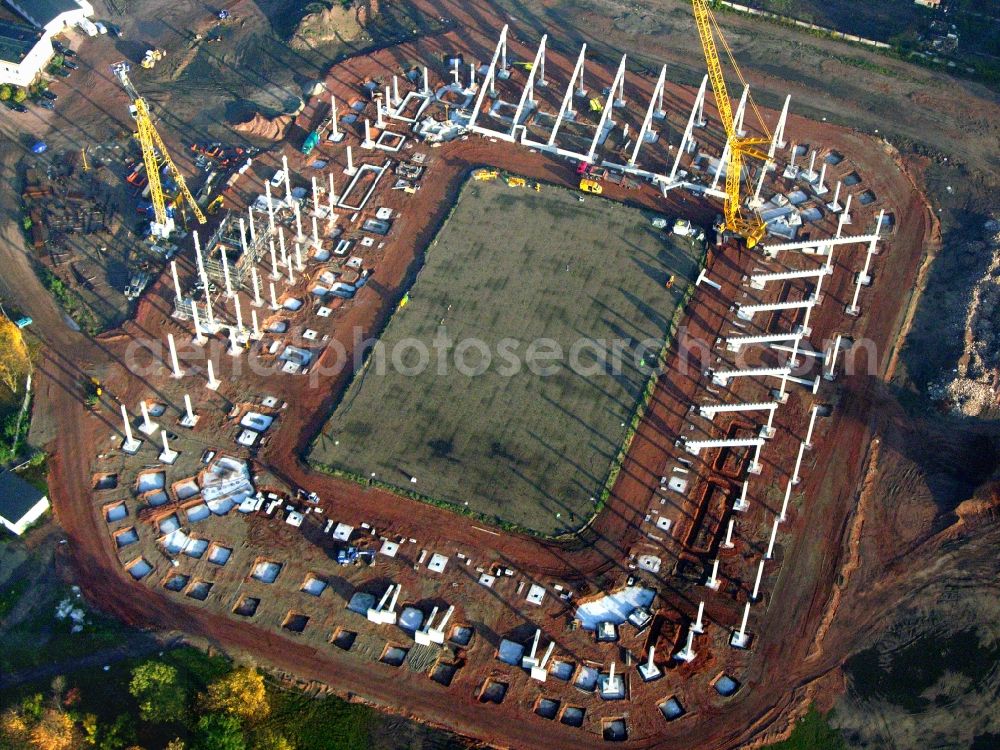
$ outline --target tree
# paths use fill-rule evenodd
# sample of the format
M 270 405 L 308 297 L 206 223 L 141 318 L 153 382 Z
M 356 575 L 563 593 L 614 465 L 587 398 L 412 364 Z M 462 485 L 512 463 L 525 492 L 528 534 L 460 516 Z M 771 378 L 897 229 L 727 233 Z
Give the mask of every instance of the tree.
M 52 709 L 46 709 L 38 722 L 29 730 L 28 737 L 30 746 L 39 750 L 68 750 L 73 746 L 76 739 L 74 726 L 71 718 L 62 712 Z
M 214 713 L 202 716 L 198 722 L 195 734 L 195 749 L 200 750 L 246 750 L 246 744 L 241 725 L 236 716 Z
M 248 720 L 254 720 L 266 717 L 270 711 L 263 677 L 254 667 L 240 667 L 210 683 L 204 701 L 207 711 L 217 712 Z
M 72 719 L 66 714 L 59 710 L 50 708 L 43 711 L 41 718 L 28 732 L 28 746 L 34 750 L 71 750 L 79 744 L 79 737 Z
M 164 750 L 185 750 L 185 744 L 183 740 L 179 738 L 175 738 L 175 739 L 168 742 Z
M 30 369 L 30 354 L 21 331 L 13 322 L 6 318 L 0 318 L 0 382 L 13 393 L 17 393 Z
M 22 743 L 26 740 L 29 729 L 29 723 L 22 709 L 12 707 L 4 711 L 0 719 L 0 737 L 5 743 L 9 743 L 10 747 L 15 747 Z
M 6 101 L 10 99 L 12 94 L 12 88 L 9 84 L 0 85 L 0 101 Z
M 272 730 L 265 730 L 257 735 L 254 739 L 252 746 L 253 750 L 295 750 L 294 745 L 286 738 L 282 735 Z
M 28 92 L 24 89 L 19 87 L 14 90 L 12 96 L 13 100 L 17 103 L 23 103 L 28 97 Z
M 35 693 L 24 698 L 19 705 L 11 706 L 0 715 L 0 747 L 21 749 L 26 748 L 37 748 L 32 734 L 45 716 L 44 698 L 41 693 Z
M 186 690 L 180 681 L 177 669 L 170 665 L 157 661 L 148 661 L 133 668 L 129 691 L 138 702 L 141 720 L 154 723 L 180 721 L 184 716 L 187 700 Z

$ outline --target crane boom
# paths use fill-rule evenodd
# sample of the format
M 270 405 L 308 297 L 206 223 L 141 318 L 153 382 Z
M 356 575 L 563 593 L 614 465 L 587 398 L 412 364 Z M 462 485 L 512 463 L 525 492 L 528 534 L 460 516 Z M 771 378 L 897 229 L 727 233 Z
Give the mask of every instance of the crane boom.
M 748 247 L 754 247 L 763 237 L 766 230 L 765 224 L 758 214 L 753 213 L 749 216 L 744 216 L 741 205 L 740 192 L 744 157 L 748 156 L 767 162 L 767 155 L 755 147 L 769 143 L 769 139 L 756 137 L 741 138 L 736 131 L 731 104 L 713 31 L 714 18 L 706 0 L 692 0 L 694 16 L 719 114 L 726 132 L 729 149 L 729 156 L 726 167 L 726 197 L 724 204 L 725 228 L 744 238 Z
M 112 70 L 133 103 L 131 113 L 136 121 L 137 133 L 146 170 L 155 220 L 153 225 L 154 233 L 163 236 L 168 236 L 173 226 L 173 220 L 168 215 L 156 154 L 158 150 L 174 178 L 183 197 L 189 204 L 199 223 L 204 224 L 207 220 L 190 191 L 182 174 L 173 161 L 161 137 L 153 124 L 147 103 L 138 93 L 128 76 L 129 66 L 125 61 L 112 65 Z

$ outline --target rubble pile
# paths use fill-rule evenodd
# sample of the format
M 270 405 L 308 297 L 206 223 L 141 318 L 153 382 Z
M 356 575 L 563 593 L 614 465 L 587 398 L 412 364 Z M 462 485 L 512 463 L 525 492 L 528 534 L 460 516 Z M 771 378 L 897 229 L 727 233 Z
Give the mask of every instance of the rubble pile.
M 957 411 L 968 416 L 978 416 L 988 409 L 997 406 L 1000 393 L 1000 221 L 989 221 L 985 227 L 991 237 L 983 243 L 974 243 L 976 252 L 988 252 L 992 256 L 987 271 L 973 290 L 966 317 L 964 351 L 952 378 L 944 384 L 937 395 L 951 402 Z

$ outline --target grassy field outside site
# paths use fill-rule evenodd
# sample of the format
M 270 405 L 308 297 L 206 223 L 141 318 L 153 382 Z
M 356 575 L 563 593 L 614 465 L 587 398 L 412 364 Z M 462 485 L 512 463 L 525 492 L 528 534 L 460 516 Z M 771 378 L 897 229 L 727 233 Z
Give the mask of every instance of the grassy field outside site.
M 650 225 L 654 214 L 590 195 L 582 203 L 577 192 L 548 186 L 537 192 L 496 182 L 468 182 L 431 248 L 412 288 L 312 447 L 310 461 L 323 469 L 386 485 L 502 523 L 549 536 L 577 529 L 591 517 L 650 379 L 647 364 L 654 362 L 697 269 L 702 247 Z

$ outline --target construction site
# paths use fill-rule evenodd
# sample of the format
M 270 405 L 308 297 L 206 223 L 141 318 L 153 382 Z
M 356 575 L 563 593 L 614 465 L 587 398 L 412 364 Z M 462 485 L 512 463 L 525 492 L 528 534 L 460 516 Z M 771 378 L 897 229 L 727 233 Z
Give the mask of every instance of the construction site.
M 55 274 L 66 268 L 94 284 L 128 290 L 133 301 L 106 313 L 99 361 L 52 354 L 39 391 L 73 418 L 54 438 L 53 497 L 89 597 L 131 624 L 191 632 L 333 691 L 501 747 L 738 747 L 785 734 L 843 658 L 838 610 L 857 567 L 867 487 L 881 447 L 872 434 L 872 384 L 893 378 L 922 272 L 936 220 L 894 151 L 871 136 L 797 115 L 794 97 L 772 109 L 755 103 L 751 86 L 735 82 L 722 33 L 706 2 L 692 3 L 707 70 L 694 87 L 671 81 L 667 66 L 636 72 L 627 57 L 592 59 L 584 46 L 513 34 L 494 9 L 476 5 L 484 20 L 341 60 L 315 85 L 279 141 L 259 148 L 174 142 L 123 66 L 114 70 L 138 137 L 59 174 L 28 172 L 24 194 L 34 220 L 60 241 L 38 239 Z M 625 342 L 629 353 L 619 371 L 590 354 L 552 374 L 498 371 L 492 348 L 512 338 L 524 344 L 545 339 L 568 352 L 577 340 Z M 454 343 L 475 338 L 486 343 L 444 374 L 419 356 L 443 329 Z M 96 281 L 86 265 L 90 246 L 144 248 L 142 261 L 123 257 L 115 276 Z M 109 198 L 94 172 L 124 165 L 122 148 L 135 158 L 121 178 L 138 190 Z

